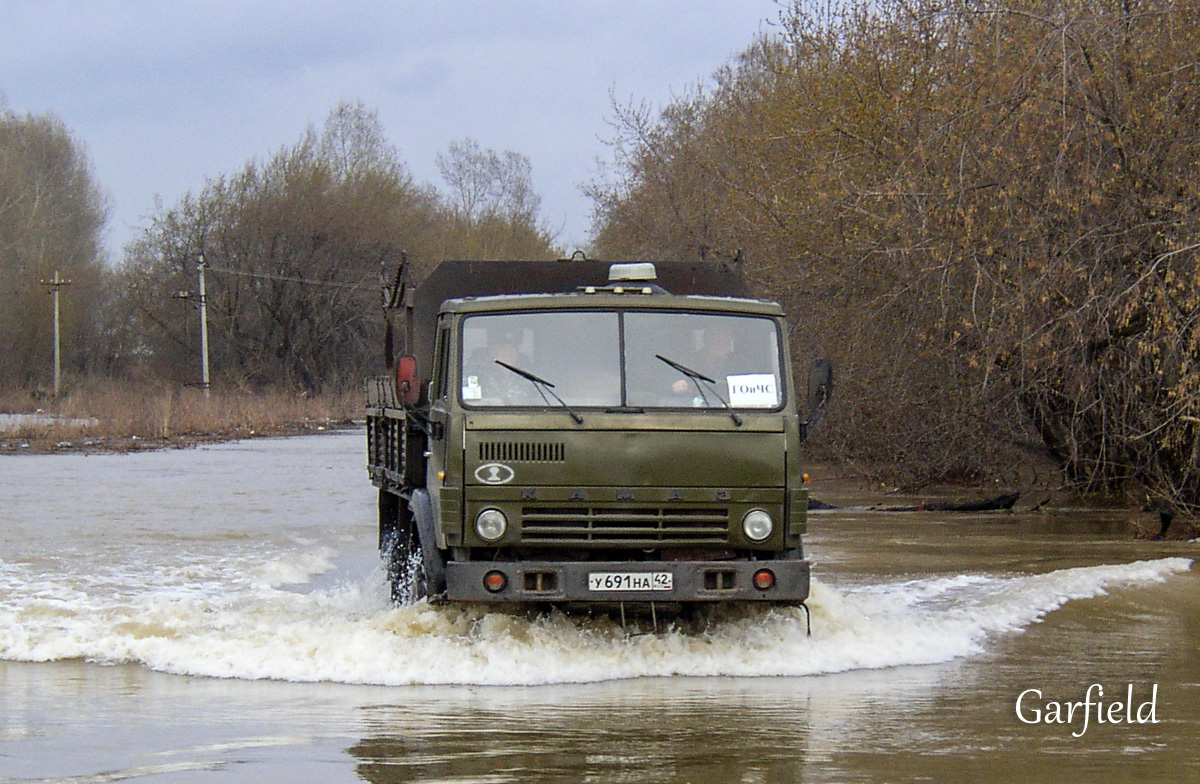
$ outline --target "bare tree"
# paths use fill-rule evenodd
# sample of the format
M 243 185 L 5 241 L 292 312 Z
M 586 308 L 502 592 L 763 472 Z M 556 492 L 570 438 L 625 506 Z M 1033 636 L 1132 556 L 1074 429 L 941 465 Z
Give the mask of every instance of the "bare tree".
M 436 160 L 439 171 L 449 187 L 448 198 L 452 206 L 468 219 L 475 220 L 498 218 L 516 222 L 535 223 L 540 209 L 540 199 L 532 186 L 532 167 L 527 157 L 511 150 L 501 153 L 494 150 L 481 148 L 474 140 L 466 139 L 459 142 L 452 142 L 446 153 L 438 153 Z
M 107 200 L 96 184 L 82 145 L 75 140 L 60 120 L 51 116 L 20 115 L 0 109 L 0 387 L 41 385 L 53 377 L 51 301 L 41 283 L 56 272 L 77 282 L 62 299 L 64 368 L 80 372 L 90 367 L 96 331 L 98 288 L 104 273 L 100 236 L 107 217 Z
M 341 104 L 332 111 L 321 129 L 311 128 L 299 142 L 264 162 L 252 161 L 240 173 L 210 181 L 202 191 L 155 215 L 150 229 L 130 248 L 121 270 L 130 293 L 126 307 L 131 334 L 122 345 L 133 347 L 160 372 L 180 380 L 196 379 L 196 319 L 181 310 L 189 304 L 169 298 L 172 291 L 193 288 L 198 257 L 202 251 L 209 266 L 208 291 L 213 369 L 221 381 L 254 387 L 284 384 L 308 390 L 357 384 L 375 370 L 381 354 L 382 319 L 378 305 L 379 267 L 394 265 L 405 251 L 420 268 L 444 257 L 490 254 L 493 258 L 548 255 L 550 242 L 531 224 L 508 215 L 494 218 L 490 211 L 471 217 L 459 214 L 432 188 L 414 183 L 395 148 L 388 141 L 375 113 L 358 104 Z M 522 170 L 502 167 L 506 187 L 488 194 L 489 203 L 507 204 Z M 524 194 L 521 204 L 536 204 L 536 197 Z
M 1013 463 L 1012 446 L 1037 439 L 1081 488 L 1118 488 L 1134 480 L 1177 502 L 1200 504 L 1200 333 L 1200 278 L 1196 277 L 1200 205 L 1192 182 L 1200 140 L 1200 96 L 1194 76 L 1194 54 L 1200 43 L 1196 1 L 1027 0 L 850 2 L 815 7 L 797 3 L 785 16 L 780 35 L 758 41 L 718 76 L 711 93 L 679 99 L 655 118 L 619 111 L 616 172 L 592 187 L 598 213 L 597 244 L 603 254 L 723 252 L 742 247 L 764 292 L 785 302 L 799 324 L 794 345 L 830 349 L 843 366 L 843 395 L 826 436 L 842 453 L 875 459 L 914 479 L 990 475 Z

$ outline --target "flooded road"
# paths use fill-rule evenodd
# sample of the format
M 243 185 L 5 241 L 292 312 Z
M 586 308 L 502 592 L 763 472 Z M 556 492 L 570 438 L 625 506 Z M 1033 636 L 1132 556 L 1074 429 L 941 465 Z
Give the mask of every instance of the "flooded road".
M 390 607 L 374 547 L 374 491 L 366 478 L 363 436 L 346 434 L 234 443 L 192 450 L 107 456 L 0 457 L 0 782 L 651 782 L 1064 781 L 1200 781 L 1200 575 L 1192 565 L 1200 544 L 1134 541 L 1123 515 L 1100 510 L 1016 515 L 891 514 L 847 510 L 813 513 L 807 545 L 815 566 L 810 638 L 801 612 L 756 609 L 717 615 L 704 628 L 632 633 L 611 620 L 482 612 L 476 608 Z M 867 500 L 817 476 L 815 494 L 835 504 Z

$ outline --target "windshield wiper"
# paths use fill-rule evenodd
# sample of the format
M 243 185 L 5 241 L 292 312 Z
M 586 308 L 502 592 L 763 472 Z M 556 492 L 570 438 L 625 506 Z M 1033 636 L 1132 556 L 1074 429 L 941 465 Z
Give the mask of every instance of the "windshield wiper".
M 697 371 L 656 353 L 655 357 L 692 380 L 705 404 L 709 406 L 708 398 L 699 382 L 703 381 L 711 385 L 713 392 L 731 417 L 736 426 L 740 427 L 743 423 L 742 418 L 735 412 L 721 394 L 715 380 Z
M 548 392 L 571 417 L 579 425 L 585 424 L 583 418 L 577 413 L 554 391 L 554 384 L 530 372 L 497 359 L 494 362 L 517 375 L 528 380 L 535 385 L 543 399 L 548 403 L 545 393 Z

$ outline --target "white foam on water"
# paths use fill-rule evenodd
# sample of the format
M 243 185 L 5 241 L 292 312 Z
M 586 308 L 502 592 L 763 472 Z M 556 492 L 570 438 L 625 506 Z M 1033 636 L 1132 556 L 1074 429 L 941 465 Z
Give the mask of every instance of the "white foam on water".
M 254 573 L 259 579 L 260 584 L 270 587 L 276 587 L 284 585 L 297 585 L 307 583 L 312 577 L 326 573 L 333 568 L 336 552 L 330 547 L 317 547 L 297 555 L 282 556 L 269 561 L 258 567 Z
M 171 568 L 148 567 L 128 572 L 45 571 L 44 565 L 0 563 L 0 658 L 23 661 L 87 660 L 139 664 L 164 672 L 212 677 L 371 684 L 539 684 L 598 681 L 653 676 L 797 676 L 943 662 L 980 653 L 994 635 L 1019 632 L 1069 601 L 1099 597 L 1111 590 L 1152 586 L 1192 567 L 1190 559 L 1176 558 L 1061 570 L 1036 576 L 968 575 L 899 581 L 843 590 L 814 580 L 810 601 L 813 635 L 807 637 L 802 609 L 743 608 L 716 613 L 703 628 L 670 627 L 648 634 L 629 634 L 616 619 L 490 611 L 478 606 L 434 607 L 424 603 L 398 608 L 388 604 L 382 575 L 304 594 L 280 588 L 329 570 L 333 551 L 315 545 L 282 559 L 278 552 L 182 558 Z

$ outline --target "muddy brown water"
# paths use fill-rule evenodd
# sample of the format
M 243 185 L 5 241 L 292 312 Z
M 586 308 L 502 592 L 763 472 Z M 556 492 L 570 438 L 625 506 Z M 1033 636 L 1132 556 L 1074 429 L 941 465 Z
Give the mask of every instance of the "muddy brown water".
M 1127 513 L 1096 508 L 1008 514 L 883 513 L 843 509 L 812 514 L 807 546 L 815 567 L 811 638 L 799 613 L 755 610 L 718 614 L 697 628 L 624 629 L 612 619 L 488 612 L 478 608 L 390 608 L 373 548 L 374 495 L 365 474 L 361 434 L 342 434 L 245 442 L 189 450 L 109 456 L 0 457 L 0 782 L 550 782 L 1200 781 L 1200 578 L 1192 563 L 1200 543 L 1134 541 Z M 813 487 L 825 501 L 864 506 L 882 499 L 817 475 Z

